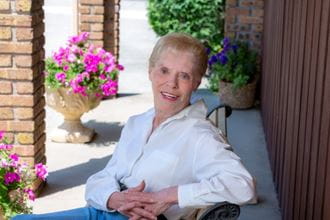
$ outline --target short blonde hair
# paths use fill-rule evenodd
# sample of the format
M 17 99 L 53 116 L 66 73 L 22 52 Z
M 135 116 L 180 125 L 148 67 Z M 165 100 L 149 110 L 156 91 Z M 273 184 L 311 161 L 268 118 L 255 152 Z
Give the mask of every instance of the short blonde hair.
M 194 64 L 196 72 L 202 76 L 205 74 L 207 67 L 207 63 L 208 57 L 206 52 L 206 48 L 204 46 L 200 41 L 193 37 L 189 35 L 182 33 L 170 33 L 165 35 L 159 39 L 154 47 L 149 59 L 149 69 L 154 67 L 159 58 L 161 53 L 165 50 L 169 49 L 173 49 L 178 51 L 187 52 L 191 53 L 195 59 Z

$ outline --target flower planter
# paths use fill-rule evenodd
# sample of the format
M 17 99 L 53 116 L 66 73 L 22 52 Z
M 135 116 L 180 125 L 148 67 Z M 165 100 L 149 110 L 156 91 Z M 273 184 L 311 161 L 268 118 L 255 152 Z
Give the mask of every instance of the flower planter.
M 256 88 L 256 84 L 257 80 L 254 80 L 254 81 L 240 88 L 234 89 L 232 83 L 230 83 L 222 81 L 219 82 L 219 96 L 222 103 L 230 106 L 235 109 L 246 109 L 252 107 L 254 104 Z
M 48 88 L 46 89 L 47 99 L 47 104 L 52 108 L 63 115 L 64 121 L 57 129 L 52 132 L 51 136 L 51 140 L 55 142 L 83 143 L 90 142 L 95 134 L 94 130 L 83 126 L 80 119 L 83 114 L 93 109 L 99 105 L 102 97 L 96 97 L 95 94 L 84 96 L 79 93 L 75 94 L 71 92 L 66 88 L 52 89 Z
M 6 219 L 1 208 L 0 209 L 0 220 L 6 220 Z

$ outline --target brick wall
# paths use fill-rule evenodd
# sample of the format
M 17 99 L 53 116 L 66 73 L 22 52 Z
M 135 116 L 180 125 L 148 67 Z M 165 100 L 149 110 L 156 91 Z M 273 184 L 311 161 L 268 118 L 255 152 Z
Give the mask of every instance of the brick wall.
M 43 72 L 44 68 L 44 51 L 43 47 L 44 43 L 44 14 L 42 8 L 43 4 L 43 0 L 1 0 L 0 3 L 0 130 L 5 130 L 10 141 L 14 146 L 13 151 L 22 156 L 23 160 L 32 166 L 36 163 L 45 162 L 45 112 L 44 108 L 45 104 L 43 80 L 44 80 Z
M 252 47 L 260 51 L 262 46 L 263 19 L 264 17 L 264 0 L 227 0 L 226 3 L 225 33 L 225 36 L 240 40 L 246 41 L 250 41 Z
M 113 54 L 118 58 L 119 54 L 119 16 L 120 0 L 78 0 L 78 28 L 80 33 L 85 31 L 91 33 L 90 38 L 93 43 L 97 45 L 102 46 Z

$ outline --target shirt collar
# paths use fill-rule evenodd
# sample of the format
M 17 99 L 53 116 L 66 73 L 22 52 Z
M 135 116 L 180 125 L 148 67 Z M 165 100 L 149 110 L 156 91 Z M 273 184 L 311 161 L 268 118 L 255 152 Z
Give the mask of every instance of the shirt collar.
M 197 118 L 201 119 L 205 119 L 207 114 L 207 108 L 205 103 L 202 99 L 195 102 L 195 103 L 188 106 L 176 114 L 166 120 L 162 123 L 162 125 L 166 124 L 176 119 L 180 119 L 184 117 Z M 155 114 L 155 112 L 154 108 L 153 108 L 149 110 L 147 114 L 153 119 Z

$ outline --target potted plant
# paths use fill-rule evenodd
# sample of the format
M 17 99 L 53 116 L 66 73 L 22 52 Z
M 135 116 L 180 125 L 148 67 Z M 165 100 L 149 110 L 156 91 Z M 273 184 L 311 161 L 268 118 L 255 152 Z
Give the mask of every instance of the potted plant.
M 243 42 L 233 42 L 228 38 L 224 38 L 222 42 L 222 47 L 219 52 L 211 54 L 209 60 L 209 69 L 211 73 L 209 79 L 209 88 L 213 91 L 219 91 L 220 99 L 222 103 L 230 105 L 233 108 L 242 109 L 252 107 L 254 102 L 258 72 L 257 67 L 257 53 L 249 48 L 248 44 Z
M 31 213 L 32 209 L 29 204 L 29 201 L 35 199 L 35 195 L 32 189 L 32 186 L 35 179 L 38 178 L 44 181 L 48 174 L 46 166 L 40 163 L 36 164 L 33 170 L 25 164 L 19 161 L 19 156 L 14 153 L 10 153 L 13 146 L 8 144 L 7 140 L 4 137 L 4 132 L 0 130 L 0 159 L 1 157 L 0 166 L 0 219 L 8 219 L 13 216 L 17 214 L 24 213 Z
M 118 75 L 119 71 L 123 70 L 123 66 L 117 64 L 114 56 L 100 47 L 97 47 L 87 42 L 89 35 L 86 31 L 79 35 L 70 37 L 67 46 L 63 48 L 62 47 L 56 52 L 50 58 L 46 59 L 45 81 L 47 96 L 47 104 L 59 112 L 64 116 L 64 122 L 55 130 L 51 136 L 52 141 L 61 142 L 83 143 L 91 141 L 94 134 L 94 130 L 83 126 L 80 119 L 84 113 L 98 106 L 103 97 L 107 96 L 116 95 L 118 88 Z

